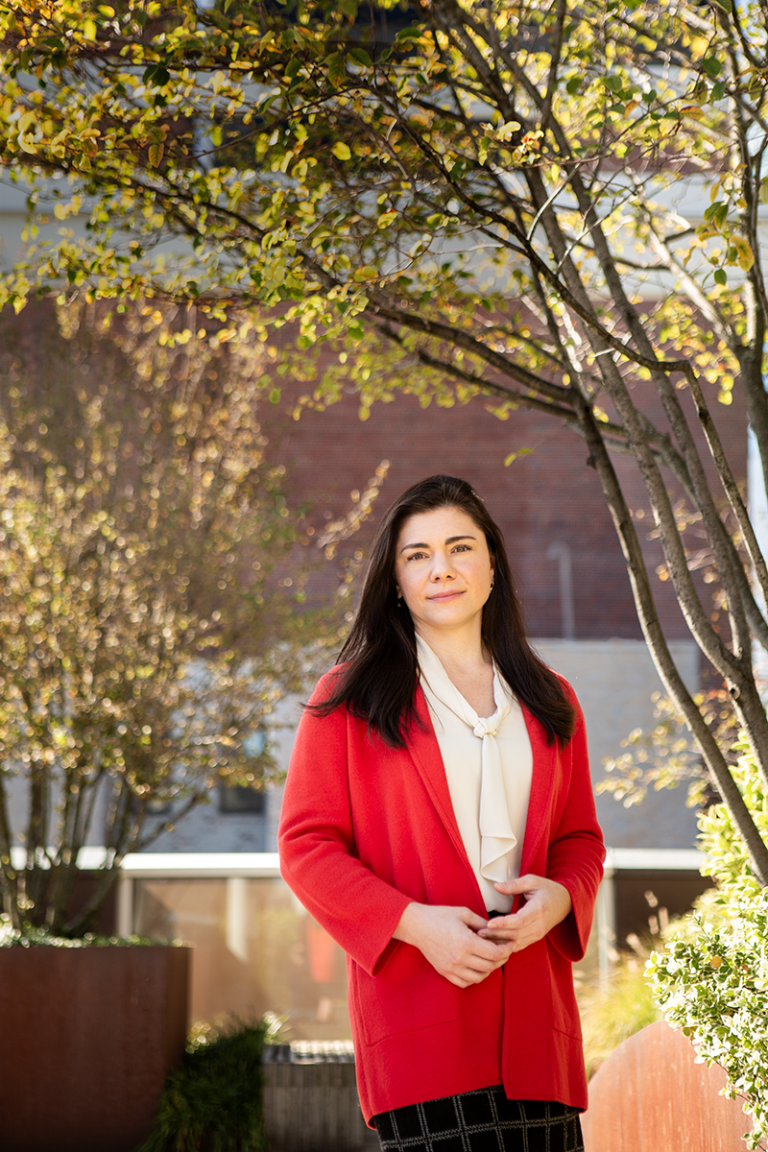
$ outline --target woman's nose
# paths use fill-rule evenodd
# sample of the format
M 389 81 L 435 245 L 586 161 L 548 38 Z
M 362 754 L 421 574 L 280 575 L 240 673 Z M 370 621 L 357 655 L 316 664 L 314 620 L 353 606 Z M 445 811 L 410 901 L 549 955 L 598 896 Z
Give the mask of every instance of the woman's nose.
M 433 561 L 431 576 L 431 580 L 438 580 L 446 578 L 454 578 L 455 574 L 450 556 L 444 555 L 436 554 Z

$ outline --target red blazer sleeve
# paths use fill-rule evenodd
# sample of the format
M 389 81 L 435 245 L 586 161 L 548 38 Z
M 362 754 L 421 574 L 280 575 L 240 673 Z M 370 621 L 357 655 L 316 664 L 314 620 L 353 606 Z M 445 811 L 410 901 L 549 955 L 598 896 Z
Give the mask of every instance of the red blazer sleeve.
M 411 899 L 378 877 L 358 860 L 353 828 L 349 775 L 348 719 L 346 709 L 340 708 L 323 718 L 306 709 L 299 724 L 284 794 L 278 838 L 282 876 L 307 910 L 363 969 L 373 976 L 381 970 L 391 951 L 392 934 Z M 317 703 L 328 695 L 330 673 L 321 680 L 310 702 Z
M 574 907 L 568 917 L 549 932 L 549 938 L 556 948 L 572 963 L 583 958 L 589 937 L 598 888 L 602 878 L 605 851 L 602 833 L 597 820 L 589 763 L 584 718 L 572 689 L 567 686 L 577 714 L 574 735 L 562 754 L 570 759 L 569 786 L 559 821 L 553 831 L 547 853 L 547 877 L 557 881 L 568 889 Z

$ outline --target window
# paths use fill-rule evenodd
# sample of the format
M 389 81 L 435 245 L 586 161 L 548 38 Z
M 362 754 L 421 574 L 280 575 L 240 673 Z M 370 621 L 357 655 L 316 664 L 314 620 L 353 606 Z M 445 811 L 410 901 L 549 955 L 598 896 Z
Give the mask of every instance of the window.
M 219 811 L 223 814 L 235 813 L 242 814 L 246 813 L 263 815 L 265 811 L 265 792 L 249 786 L 228 786 L 222 782 L 219 788 Z M 242 741 L 242 749 L 249 761 L 258 761 L 265 753 L 267 742 L 266 731 L 262 728 L 257 728 Z
M 219 790 L 219 811 L 223 814 L 256 814 L 263 815 L 265 811 L 265 793 L 251 787 L 241 786 L 228 786 L 221 784 Z

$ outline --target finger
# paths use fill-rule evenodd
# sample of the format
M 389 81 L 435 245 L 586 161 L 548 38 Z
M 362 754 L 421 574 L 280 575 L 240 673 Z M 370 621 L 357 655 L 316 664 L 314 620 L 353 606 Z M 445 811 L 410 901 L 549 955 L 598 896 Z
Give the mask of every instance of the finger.
M 460 987 L 465 987 L 482 982 L 490 973 L 494 969 L 482 970 L 477 970 L 469 966 L 464 966 L 454 970 L 448 975 L 448 979 Z
M 527 890 L 522 882 L 522 878 L 501 882 L 494 882 L 494 886 L 501 894 L 508 895 L 521 894 Z
M 517 921 L 518 913 L 509 913 L 511 914 L 496 916 L 489 920 L 482 930 L 477 933 L 482 936 L 486 932 L 494 932 L 500 929 L 506 929 L 514 925 Z
M 483 953 L 475 952 L 466 959 L 466 963 L 479 970 L 490 972 L 504 961 L 503 953 L 508 941 L 484 940 L 477 940 L 483 945 L 487 946 Z
M 472 951 L 472 955 L 478 958 L 493 962 L 498 959 L 498 951 L 499 945 L 495 943 L 492 939 L 486 938 L 483 933 L 488 930 L 483 928 L 480 932 L 473 934 L 474 940 L 474 945 Z
M 516 929 L 511 927 L 506 929 L 489 929 L 480 931 L 478 934 L 482 939 L 487 939 L 499 944 L 508 942 L 517 939 L 518 933 Z
M 492 973 L 500 968 L 508 960 L 510 952 L 508 944 L 494 963 L 481 965 L 469 964 L 466 969 L 461 971 L 461 975 L 475 983 L 479 983 Z
M 489 921 L 485 918 L 467 908 L 459 909 L 460 917 L 463 923 L 476 932 L 480 929 L 485 927 Z
M 518 935 L 527 925 L 535 914 L 535 910 L 533 911 L 527 903 L 517 912 L 504 917 L 497 917 L 490 921 L 485 929 L 481 930 L 477 933 L 481 938 L 492 939 L 498 934 L 500 938 L 508 939 Z
M 496 889 L 505 894 L 522 893 L 532 891 L 541 885 L 542 878 L 531 874 L 526 874 L 518 878 L 502 882 L 493 882 Z

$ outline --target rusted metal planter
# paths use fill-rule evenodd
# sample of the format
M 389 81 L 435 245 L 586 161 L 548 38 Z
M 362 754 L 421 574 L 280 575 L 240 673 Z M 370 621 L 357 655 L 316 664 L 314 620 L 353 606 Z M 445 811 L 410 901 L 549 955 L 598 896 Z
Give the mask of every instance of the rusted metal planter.
M 5 1152 L 130 1152 L 150 1131 L 167 1070 L 182 1056 L 187 1029 L 190 949 L 159 946 L 71 948 L 45 947 L 0 949 L 0 1142 Z
M 662 1021 L 648 1026 L 626 1040 L 612 1053 L 589 1083 L 589 1109 L 582 1118 L 585 1152 L 746 1152 L 742 1135 L 751 1129 L 751 1118 L 744 1115 L 740 1101 L 719 1095 L 726 1084 L 726 1075 L 720 1067 L 696 1063 L 696 1051 L 682 1033 L 674 1030 Z

